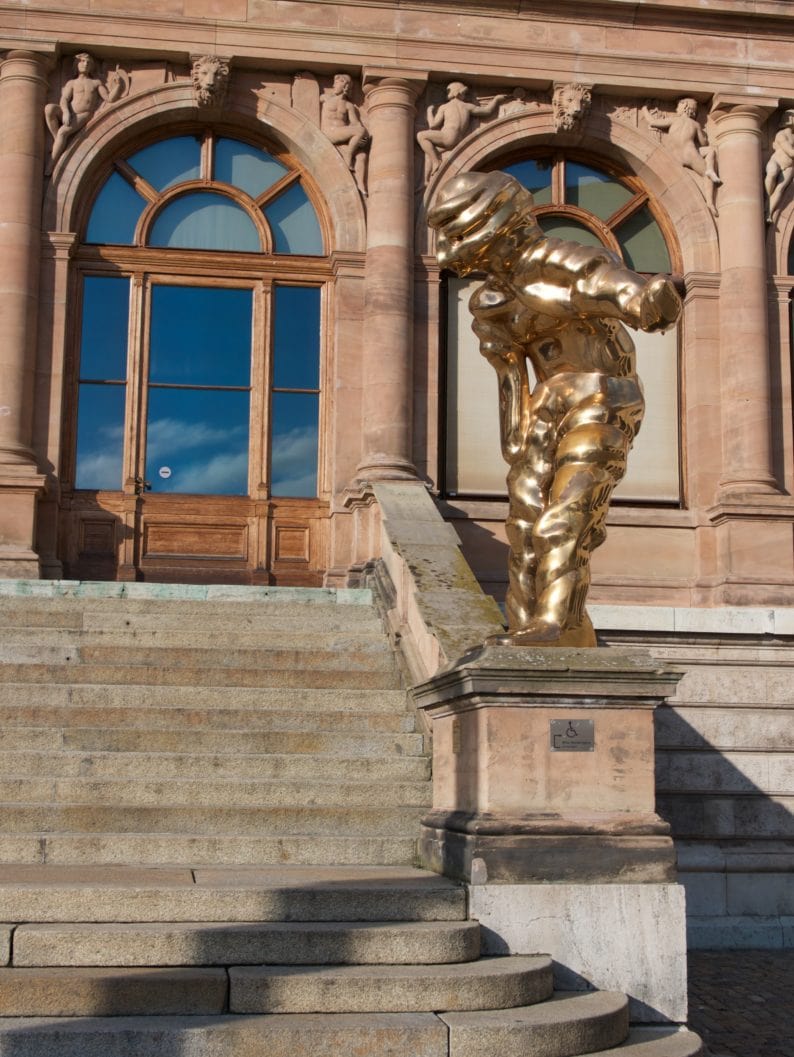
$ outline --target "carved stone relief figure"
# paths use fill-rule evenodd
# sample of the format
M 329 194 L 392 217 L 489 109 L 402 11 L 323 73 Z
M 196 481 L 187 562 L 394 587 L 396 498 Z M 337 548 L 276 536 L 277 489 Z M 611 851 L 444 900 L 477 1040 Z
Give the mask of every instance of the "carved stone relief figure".
M 367 149 L 370 141 L 369 134 L 362 121 L 359 109 L 349 98 L 353 83 L 349 73 L 339 73 L 334 76 L 332 88 L 326 90 L 321 99 L 321 129 L 336 147 L 354 176 L 359 191 L 366 196 Z
M 517 86 L 513 91 L 511 95 L 504 104 L 500 107 L 500 117 L 510 116 L 523 114 L 528 110 L 540 110 L 542 105 L 538 99 L 529 96 L 526 89 L 521 86 Z
M 93 115 L 104 106 L 116 101 L 129 91 L 130 80 L 129 75 L 118 67 L 108 75 L 105 83 L 97 75 L 97 66 L 93 57 L 84 51 L 74 56 L 73 69 L 74 76 L 64 84 L 58 104 L 50 103 L 45 108 L 45 121 L 53 137 L 50 169 L 65 150 L 70 138 L 84 128 Z
M 773 152 L 766 166 L 764 182 L 768 201 L 767 220 L 773 224 L 779 215 L 782 199 L 794 176 L 794 110 L 786 110 L 783 116 L 783 122 L 773 141 Z
M 204 55 L 193 58 L 191 73 L 194 99 L 197 106 L 204 108 L 209 107 L 222 107 L 228 87 L 230 72 L 229 61 L 214 55 Z
M 637 106 L 622 104 L 613 104 L 607 111 L 607 115 L 610 120 L 633 126 L 637 125 Z
M 717 188 L 722 183 L 716 171 L 717 161 L 717 149 L 709 144 L 707 133 L 697 119 L 697 100 L 683 97 L 678 103 L 674 115 L 665 115 L 656 107 L 650 109 L 647 105 L 643 106 L 641 113 L 649 127 L 666 133 L 664 141 L 667 148 L 682 166 L 689 169 L 701 178 L 701 187 L 710 211 L 715 218 L 718 214 L 715 202 Z
M 590 87 L 578 83 L 556 84 L 552 99 L 553 121 L 556 132 L 571 132 L 580 128 L 588 114 L 591 106 L 592 96 Z
M 452 150 L 467 134 L 473 117 L 487 118 L 494 116 L 503 102 L 511 97 L 507 94 L 496 95 L 485 103 L 468 99 L 469 89 L 464 83 L 455 81 L 447 86 L 447 101 L 437 107 L 430 105 L 427 110 L 427 119 L 428 129 L 417 133 L 417 142 L 427 158 L 427 180 L 440 168 L 442 160 L 442 152 Z

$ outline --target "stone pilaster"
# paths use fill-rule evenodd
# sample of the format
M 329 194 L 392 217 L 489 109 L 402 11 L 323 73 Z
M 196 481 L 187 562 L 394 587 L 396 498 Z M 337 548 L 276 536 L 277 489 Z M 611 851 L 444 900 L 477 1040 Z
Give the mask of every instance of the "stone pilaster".
M 413 349 L 414 162 L 415 102 L 426 81 L 426 75 L 397 70 L 369 68 L 363 72 L 371 143 L 369 163 L 365 302 L 363 332 L 364 387 L 363 402 L 363 458 L 357 474 L 366 479 L 416 478 L 412 457 Z
M 721 264 L 720 311 L 720 353 L 723 418 L 722 436 L 723 464 L 720 491 L 722 499 L 778 492 L 774 469 L 770 423 L 771 415 L 770 363 L 762 145 L 762 129 L 770 113 L 777 107 L 777 99 L 720 96 L 715 99 L 714 118 L 722 188 L 718 197 Z
M 44 484 L 32 449 L 33 427 L 33 393 L 35 373 L 41 233 L 40 223 L 44 164 L 44 109 L 49 61 L 44 55 L 26 51 L 10 51 L 0 66 L 0 291 L 0 319 L 3 325 L 0 346 L 0 576 L 39 576 L 39 561 L 34 549 L 36 498 Z

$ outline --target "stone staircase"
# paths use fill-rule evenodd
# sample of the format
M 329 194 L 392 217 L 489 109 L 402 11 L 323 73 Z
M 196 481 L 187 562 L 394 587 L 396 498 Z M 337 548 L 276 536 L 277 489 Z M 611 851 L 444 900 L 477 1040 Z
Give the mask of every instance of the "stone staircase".
M 247 592 L 232 588 L 169 588 L 168 597 L 92 597 L 86 584 L 80 597 L 0 597 L 0 862 L 184 864 L 305 863 L 412 863 L 418 820 L 431 797 L 429 763 L 397 666 L 367 592 L 275 589 Z M 149 585 L 95 585 L 136 594 Z
M 429 764 L 399 670 L 366 592 L 209 588 L 157 589 L 148 585 L 28 585 L 29 597 L 0 584 L 0 922 L 0 1057 L 405 1057 L 566 1057 L 595 1052 L 616 1057 L 693 1057 L 701 1051 L 698 1037 L 672 1027 L 629 1030 L 627 998 L 615 993 L 553 993 L 552 964 L 547 956 L 481 958 L 479 924 L 468 919 L 465 889 L 412 866 L 419 819 L 430 800 Z

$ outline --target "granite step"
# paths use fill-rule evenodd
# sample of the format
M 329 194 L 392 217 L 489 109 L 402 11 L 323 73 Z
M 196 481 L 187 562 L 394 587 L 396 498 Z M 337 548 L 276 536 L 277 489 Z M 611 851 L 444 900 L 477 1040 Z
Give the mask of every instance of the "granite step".
M 267 835 L 271 837 L 316 836 L 329 834 L 366 837 L 389 836 L 416 836 L 422 807 L 365 807 L 285 806 L 263 807 L 218 805 L 205 807 L 166 804 L 145 805 L 92 803 L 76 804 L 24 804 L 0 802 L 3 834 L 11 836 L 24 833 L 65 834 L 176 834 L 207 837 L 234 834 L 239 837 Z
M 8 778 L 33 774 L 46 774 L 52 778 L 79 777 L 97 779 L 167 779 L 172 778 L 213 780 L 284 779 L 288 780 L 311 779 L 319 781 L 343 780 L 370 781 L 374 780 L 404 782 L 430 780 L 430 760 L 420 756 L 373 756 L 359 757 L 334 755 L 195 753 L 100 752 L 90 753 L 60 749 L 55 751 L 0 751 L 0 772 Z
M 109 705 L 111 694 L 113 707 L 127 707 L 139 709 L 157 708 L 226 709 L 250 711 L 283 710 L 287 702 L 291 711 L 348 711 L 354 714 L 378 712 L 404 712 L 410 709 L 408 695 L 404 689 L 381 689 L 376 694 L 354 687 L 330 688 L 292 688 L 287 696 L 282 688 L 262 687 L 253 688 L 217 686 L 194 687 L 186 686 L 75 684 L 47 684 L 9 681 L 0 685 L 0 705 L 101 707 Z
M 190 966 L 273 965 L 310 966 L 327 964 L 348 965 L 422 965 L 476 961 L 480 952 L 480 925 L 470 921 L 398 922 L 256 922 L 22 924 L 15 928 L 13 938 L 13 965 L 21 967 L 90 966 Z
M 27 748 L 46 749 L 64 748 L 79 753 L 180 753 L 189 748 L 191 754 L 203 753 L 231 755 L 237 753 L 256 754 L 366 757 L 375 756 L 424 757 L 424 737 L 420 734 L 383 734 L 352 730 L 337 734 L 330 730 L 263 730 L 156 727 L 99 727 L 11 727 L 0 731 L 0 748 L 5 752 L 20 752 Z
M 60 645 L 42 645 L 33 640 L 23 644 L 0 642 L 0 664 L 10 666 L 17 671 L 25 664 L 32 669 L 70 666 L 73 680 L 80 682 L 83 671 L 113 666 L 125 670 L 154 667 L 181 670 L 221 669 L 225 675 L 229 670 L 306 671 L 342 671 L 357 675 L 361 673 L 391 673 L 394 678 L 393 687 L 398 678 L 394 657 L 383 640 L 369 648 L 363 648 L 353 639 L 337 650 L 319 648 L 307 637 L 302 648 L 268 648 L 203 646 L 173 647 L 164 645 L 138 646 L 131 641 L 125 645 L 111 646 L 77 642 Z
M 466 921 L 466 891 L 446 878 L 410 867 L 300 867 L 290 866 L 217 868 L 209 867 L 46 866 L 32 865 L 20 866 L 0 865 L 0 922 L 185 922 L 208 921 L 228 922 L 265 921 Z
M 244 1016 L 233 1014 L 215 1017 L 103 1017 L 79 1019 L 49 1018 L 10 1018 L 0 1022 L 0 1057 L 150 1057 L 285 1057 L 346 1057 L 357 1053 L 369 1057 L 395 1057 L 398 1053 L 414 1057 L 449 1057 L 446 1026 L 433 1014 L 403 1014 Z
M 400 835 L 342 833 L 335 819 L 315 833 L 262 835 L 263 830 L 240 834 L 236 832 L 232 821 L 220 835 L 177 832 L 100 832 L 94 833 L 38 831 L 22 829 L 14 833 L 0 833 L 0 862 L 8 864 L 52 864 L 90 866 L 124 864 L 155 866 L 163 864 L 216 866 L 259 865 L 403 865 L 416 859 L 416 821 Z
M 175 1057 L 176 1053 L 188 1057 L 288 1057 L 335 1057 L 358 1053 L 373 1057 L 393 1057 L 397 1054 L 408 1054 L 412 1057 L 467 1057 L 467 1051 L 450 1044 L 444 1019 L 431 1013 L 368 1014 L 307 1015 L 303 1014 L 195 1016 L 48 1018 L 9 1017 L 0 1021 L 0 1057 L 131 1057 Z M 704 1052 L 700 1041 L 694 1033 L 674 1028 L 634 1028 L 619 1047 L 598 1051 L 599 1057 L 697 1057 Z M 552 1047 L 523 1052 L 522 1057 L 572 1057 L 569 1047 Z
M 543 1001 L 553 993 L 552 960 L 545 956 L 482 958 L 477 961 L 453 965 L 316 966 L 306 967 L 264 966 L 230 967 L 229 1011 L 239 1013 L 305 1013 L 430 1012 L 442 1010 L 491 1010 L 529 1005 Z
M 76 628 L 29 626 L 4 626 L 1 621 L 3 649 L 36 646 L 52 649 L 84 645 L 93 647 L 180 648 L 204 647 L 230 649 L 245 648 L 265 651 L 290 649 L 308 651 L 315 649 L 336 652 L 351 648 L 365 652 L 389 652 L 380 623 L 374 620 L 370 624 L 357 625 L 354 633 L 346 629 L 323 631 L 320 626 L 304 641 L 291 629 L 250 627 L 231 631 L 228 622 L 221 628 L 192 627 L 164 628 L 157 627 L 141 628 Z
M 304 688 L 345 687 L 352 683 L 358 689 L 372 690 L 395 689 L 399 682 L 393 670 L 371 670 L 346 667 L 306 669 L 294 666 L 283 669 L 268 667 L 223 667 L 209 665 L 176 667 L 168 667 L 155 660 L 151 664 L 118 665 L 74 664 L 7 664 L 0 666 L 0 682 L 58 683 L 63 684 L 76 683 L 122 685 L 133 684 L 171 686 L 219 686 Z
M 200 1015 L 223 1014 L 228 1008 L 228 975 L 224 968 L 57 968 L 0 968 L 0 1017 L 70 1017 Z
M 636 1026 L 631 1029 L 626 1040 L 619 1047 L 600 1051 L 599 1057 L 700 1057 L 704 1052 L 704 1045 L 700 1037 L 693 1032 L 676 1025 L 669 1026 Z
M 87 706 L 77 705 L 0 705 L 0 734 L 18 727 L 61 728 L 79 727 L 183 729 L 276 731 L 406 733 L 416 732 L 416 716 L 410 711 L 355 712 L 331 709 L 319 710 L 282 709 L 186 708 L 181 707 L 140 709 L 134 705 L 117 705 L 112 696 L 107 704 Z M 6 744 L 0 739 L 0 748 Z M 17 738 L 13 744 L 21 744 Z
M 152 780 L 143 777 L 124 779 L 66 778 L 0 778 L 0 802 L 49 805 L 72 804 L 122 805 L 128 807 L 166 804 L 170 807 L 190 806 L 210 809 L 220 804 L 227 810 L 234 807 L 271 807 L 302 808 L 365 807 L 376 803 L 381 807 L 429 806 L 432 801 L 432 786 L 430 782 L 365 782 L 352 770 L 344 781 L 292 781 L 284 779 L 220 779 L 216 778 L 190 779 L 175 774 L 168 778 Z
M 348 604 L 331 600 L 318 603 L 300 601 L 276 602 L 267 600 L 249 602 L 172 600 L 116 598 L 101 599 L 17 598 L 0 597 L 0 627 L 19 628 L 59 628 L 77 631 L 183 631 L 196 629 L 200 635 L 212 632 L 228 633 L 230 626 L 246 633 L 299 631 L 316 632 L 382 632 L 381 621 L 371 604 Z
M 343 1013 L 370 1012 L 432 1012 L 436 1010 L 499 1009 L 540 1002 L 552 992 L 551 960 L 544 956 L 490 959 L 453 965 L 409 966 L 376 966 L 230 967 L 228 974 L 221 968 L 147 968 L 53 967 L 0 969 L 0 1016 L 40 1016 L 209 1015 L 215 1013 L 273 1013 L 296 1012 Z
M 624 994 L 603 991 L 587 993 L 557 992 L 548 1002 L 509 1010 L 456 1012 L 443 1012 L 439 1016 L 449 1029 L 449 1053 L 455 1057 L 527 1057 L 572 1057 L 618 1046 L 627 1039 L 629 1028 L 628 1000 Z

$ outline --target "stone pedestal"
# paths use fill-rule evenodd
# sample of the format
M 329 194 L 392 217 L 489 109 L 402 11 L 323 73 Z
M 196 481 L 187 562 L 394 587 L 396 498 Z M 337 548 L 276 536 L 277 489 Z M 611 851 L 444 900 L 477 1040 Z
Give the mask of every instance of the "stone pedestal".
M 536 649 L 480 647 L 413 691 L 433 727 L 434 807 L 422 822 L 421 853 L 425 866 L 468 883 L 471 914 L 481 923 L 484 950 L 490 954 L 549 953 L 553 960 L 556 987 L 568 990 L 615 989 L 627 993 L 633 1022 L 685 1022 L 687 1013 L 685 904 L 683 888 L 676 883 L 675 853 L 668 826 L 655 813 L 653 709 L 673 693 L 680 676 L 641 654 L 628 655 L 612 649 Z
M 655 883 L 675 880 L 675 854 L 668 826 L 655 813 L 653 709 L 674 691 L 679 675 L 659 668 L 649 657 L 628 656 L 608 649 L 527 649 L 482 647 L 414 690 L 419 704 L 433 725 L 434 808 L 423 820 L 421 850 L 426 866 L 472 884 L 515 883 Z

